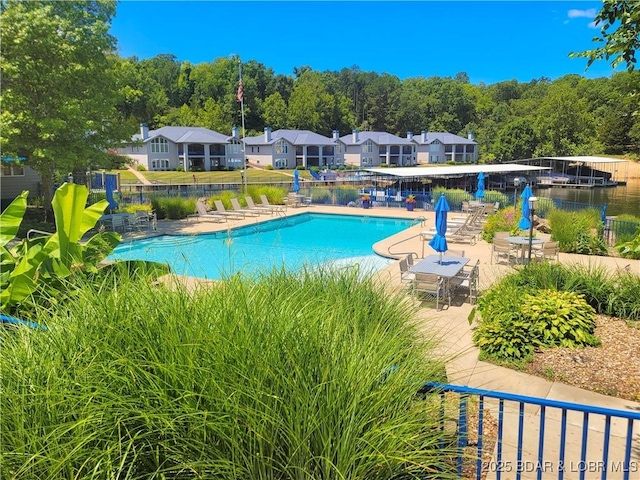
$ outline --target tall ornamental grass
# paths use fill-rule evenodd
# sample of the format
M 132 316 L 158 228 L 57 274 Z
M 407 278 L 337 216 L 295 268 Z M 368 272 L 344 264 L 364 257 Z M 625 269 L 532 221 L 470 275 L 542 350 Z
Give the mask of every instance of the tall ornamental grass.
M 451 478 L 447 461 L 451 453 L 439 448 L 443 434 L 437 426 L 438 406 L 415 395 L 423 381 L 442 381 L 442 364 L 429 359 L 432 347 L 416 333 L 413 308 L 356 272 L 329 273 L 315 271 L 298 275 L 276 271 L 251 282 L 238 277 L 194 291 L 178 287 L 167 288 L 123 275 L 107 279 L 99 287 L 81 286 L 75 301 L 39 310 L 32 320 L 46 326 L 46 330 L 19 329 L 2 333 L 2 378 L 0 478 L 180 479 L 191 478 L 251 479 L 354 479 Z

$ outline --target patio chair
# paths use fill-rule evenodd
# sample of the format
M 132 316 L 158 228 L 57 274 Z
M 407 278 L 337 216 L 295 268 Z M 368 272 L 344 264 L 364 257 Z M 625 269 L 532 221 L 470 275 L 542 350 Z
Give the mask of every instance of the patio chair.
M 255 204 L 251 196 L 247 196 L 246 195 L 245 200 L 249 209 L 258 213 L 259 214 L 271 214 L 273 213 L 273 209 L 272 207 L 260 206 Z
M 221 222 L 226 221 L 226 217 L 222 215 L 217 214 L 207 210 L 206 204 L 201 199 L 196 202 L 196 213 L 188 215 L 187 218 L 189 220 L 193 218 L 200 220 L 204 220 L 217 222 Z
M 455 276 L 451 281 L 451 287 L 456 292 L 460 291 L 465 293 L 471 304 L 475 304 L 477 301 L 479 293 L 479 271 L 480 259 L 472 266 L 467 265 L 463 267 L 462 271 Z
M 501 238 L 496 238 L 494 237 L 492 246 L 491 259 L 491 264 L 493 264 L 495 258 L 498 264 L 504 257 L 509 265 L 513 262 L 511 260 L 513 256 L 514 263 L 517 258 L 517 253 L 514 248 L 513 245 L 506 240 Z
M 151 217 L 147 211 L 141 210 L 136 210 L 134 213 L 134 228 L 142 228 L 149 229 L 151 225 Z
M 231 202 L 233 209 L 234 212 L 237 212 L 243 215 L 244 217 L 249 216 L 255 217 L 259 216 L 259 213 L 254 210 L 242 208 L 237 198 L 231 198 Z
M 546 242 L 541 245 L 532 248 L 532 256 L 537 260 L 552 260 L 557 262 L 559 259 L 559 242 L 556 241 L 552 242 Z
M 415 274 L 409 270 L 408 257 L 406 257 L 399 260 L 400 276 L 400 280 L 402 284 L 412 284 L 415 279 Z
M 435 300 L 436 308 L 438 311 L 441 299 L 447 298 L 447 305 L 449 306 L 451 302 L 449 291 L 447 284 L 442 277 L 436 274 L 433 274 L 414 272 L 415 278 L 413 282 L 413 295 L 419 297 L 424 300 L 427 299 Z
M 511 233 L 507 231 L 501 231 L 499 232 L 495 232 L 493 237 L 494 239 L 498 238 L 499 239 L 503 239 L 507 237 L 511 236 Z
M 216 214 L 225 216 L 231 219 L 244 219 L 244 214 L 237 212 L 227 211 L 224 206 L 221 200 L 214 200 L 214 204 L 216 208 Z

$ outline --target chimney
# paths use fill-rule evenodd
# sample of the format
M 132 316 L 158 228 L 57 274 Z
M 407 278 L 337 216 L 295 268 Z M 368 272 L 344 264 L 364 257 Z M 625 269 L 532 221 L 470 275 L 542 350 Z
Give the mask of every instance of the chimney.
M 353 130 L 352 133 L 352 141 L 353 143 L 357 143 L 359 141 L 358 130 Z
M 422 143 L 426 143 L 427 141 L 427 133 L 424 129 L 423 131 L 422 129 L 421 134 L 422 140 L 421 138 Z
M 413 132 L 409 131 L 407 131 L 407 140 L 413 140 Z
M 148 125 L 145 123 L 141 123 L 140 126 L 140 131 L 142 139 L 145 140 L 149 137 L 149 132 Z
M 232 127 L 232 137 L 238 139 L 239 137 L 239 128 L 237 126 L 233 126 L 235 127 Z
M 271 131 L 270 127 L 265 127 L 264 130 L 264 138 L 265 142 L 270 142 L 271 140 Z
M 338 140 L 339 138 L 339 131 L 337 130 L 333 130 L 333 136 L 333 140 Z
M 468 132 L 467 138 L 470 140 L 475 140 L 474 137 L 473 132 Z

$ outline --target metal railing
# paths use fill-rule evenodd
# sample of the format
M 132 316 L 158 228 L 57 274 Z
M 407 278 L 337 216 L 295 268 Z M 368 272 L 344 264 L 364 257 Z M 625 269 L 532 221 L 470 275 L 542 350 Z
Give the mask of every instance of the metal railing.
M 636 235 L 640 228 L 640 222 L 626 221 L 608 218 L 605 223 L 603 233 L 604 239 L 609 246 L 613 246 L 621 242 L 629 242 Z
M 477 426 L 477 439 L 474 458 L 476 465 L 476 479 L 481 479 L 484 473 L 499 480 L 504 476 L 521 480 L 523 475 L 527 478 L 579 478 L 622 479 L 627 480 L 640 478 L 640 412 L 631 405 L 629 410 L 619 410 L 453 385 L 428 383 L 418 393 L 438 392 L 440 396 L 441 427 L 443 431 L 452 419 L 445 416 L 445 406 L 451 410 L 451 394 L 445 397 L 446 392 L 458 393 L 457 418 L 452 420 L 456 424 L 457 444 L 457 465 L 458 475 L 462 475 L 464 456 L 463 449 L 470 447 L 469 439 L 470 411 L 478 412 L 473 424 Z M 496 415 L 497 427 L 494 451 L 489 453 L 483 450 L 488 439 L 484 436 L 484 427 L 488 417 Z M 478 402 L 471 410 L 469 402 Z M 491 459 L 487 461 L 487 453 Z

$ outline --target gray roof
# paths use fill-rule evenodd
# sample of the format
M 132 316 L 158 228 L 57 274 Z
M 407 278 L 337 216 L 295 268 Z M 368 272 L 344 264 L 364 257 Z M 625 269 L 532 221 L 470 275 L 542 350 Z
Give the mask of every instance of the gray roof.
M 334 145 L 335 141 L 331 138 L 306 130 L 294 130 L 280 129 L 275 131 L 271 132 L 271 142 L 265 142 L 265 135 L 263 134 L 251 137 L 246 137 L 245 141 L 247 145 L 262 145 L 273 144 L 282 138 L 293 145 Z
M 344 142 L 347 145 L 359 145 L 369 140 L 370 140 L 379 145 L 413 145 L 410 140 L 385 132 L 375 132 L 365 131 L 363 132 L 358 132 L 358 142 L 353 142 L 353 133 L 340 137 L 340 140 Z
M 421 134 L 414 134 L 413 141 L 419 144 L 431 144 L 435 140 L 437 140 L 444 144 L 477 144 L 476 140 L 471 140 L 467 138 L 446 132 L 427 132 L 427 141 L 423 143 Z
M 175 143 L 190 143 L 213 144 L 223 144 L 228 143 L 231 137 L 202 127 L 182 127 L 166 126 L 159 129 L 149 131 L 149 137 L 144 141 L 147 142 L 154 138 L 161 136 Z M 141 139 L 140 134 L 136 134 L 133 139 Z

